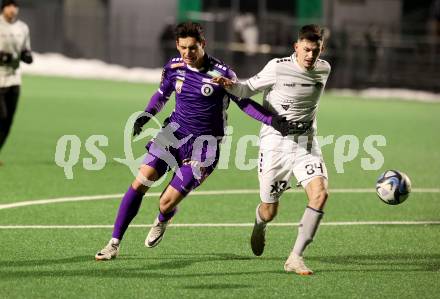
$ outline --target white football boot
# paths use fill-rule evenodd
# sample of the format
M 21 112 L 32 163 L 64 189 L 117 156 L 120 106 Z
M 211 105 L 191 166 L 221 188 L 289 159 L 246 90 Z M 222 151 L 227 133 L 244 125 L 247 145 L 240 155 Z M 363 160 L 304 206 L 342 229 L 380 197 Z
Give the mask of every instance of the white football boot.
M 149 248 L 152 248 L 158 245 L 161 241 L 164 235 L 167 226 L 170 221 L 170 220 L 164 222 L 160 222 L 157 216 L 152 227 L 149 232 L 145 240 L 145 246 Z
M 307 267 L 304 263 L 303 257 L 296 254 L 292 252 L 289 256 L 284 265 L 284 268 L 286 272 L 294 272 L 300 275 L 312 275 L 313 271 Z
M 116 239 L 112 238 L 106 246 L 94 256 L 97 261 L 101 261 L 110 260 L 117 257 L 119 253 L 119 248 L 120 242 Z

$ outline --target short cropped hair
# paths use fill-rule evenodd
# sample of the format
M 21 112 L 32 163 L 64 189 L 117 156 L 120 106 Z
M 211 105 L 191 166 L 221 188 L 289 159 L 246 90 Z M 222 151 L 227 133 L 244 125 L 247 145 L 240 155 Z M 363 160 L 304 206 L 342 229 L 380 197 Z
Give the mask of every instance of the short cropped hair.
M 196 39 L 198 42 L 202 42 L 206 40 L 205 39 L 204 32 L 202 27 L 199 23 L 188 21 L 189 22 L 184 22 L 177 25 L 175 29 L 175 37 L 177 41 L 180 38 L 192 37 Z
M 301 40 L 305 39 L 314 42 L 323 41 L 324 33 L 324 29 L 323 29 L 319 26 L 315 24 L 310 24 L 302 27 L 301 28 L 298 34 L 298 40 Z
M 1 6 L 1 10 L 3 10 L 5 6 L 13 5 L 17 7 L 19 6 L 19 4 L 17 0 L 2 0 Z

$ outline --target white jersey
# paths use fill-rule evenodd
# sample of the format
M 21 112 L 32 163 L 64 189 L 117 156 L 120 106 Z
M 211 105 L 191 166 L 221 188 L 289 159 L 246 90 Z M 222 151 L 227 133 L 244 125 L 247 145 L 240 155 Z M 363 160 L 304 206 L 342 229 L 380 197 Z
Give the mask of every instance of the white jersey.
M 5 66 L 0 66 L 0 87 L 7 87 L 21 84 L 21 75 L 19 69 L 18 69 L 20 61 L 21 52 L 26 49 L 31 51 L 29 30 L 28 26 L 23 22 L 19 20 L 12 23 L 7 22 L 4 17 L 0 14 L 0 51 L 11 53 L 13 56 L 13 61 L 11 65 Z
M 227 91 L 239 97 L 247 97 L 262 91 L 264 95 L 263 102 L 263 106 L 269 110 L 279 115 L 283 116 L 289 121 L 312 122 L 312 128 L 305 133 L 309 136 L 316 136 L 316 117 L 319 100 L 328 78 L 331 69 L 329 63 L 324 60 L 318 59 L 312 70 L 305 70 L 297 63 L 295 53 L 289 57 L 273 59 L 267 63 L 265 67 L 256 75 L 243 83 L 239 82 Z M 263 124 L 260 134 L 260 147 L 261 149 L 291 152 L 296 148 L 295 137 L 291 135 L 284 137 L 276 130 L 273 127 Z

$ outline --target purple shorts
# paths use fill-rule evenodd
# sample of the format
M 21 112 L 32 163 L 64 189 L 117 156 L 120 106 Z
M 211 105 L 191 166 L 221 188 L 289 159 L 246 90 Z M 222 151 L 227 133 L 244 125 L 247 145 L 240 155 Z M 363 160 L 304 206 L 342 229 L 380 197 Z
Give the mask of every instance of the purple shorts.
M 198 187 L 214 170 L 218 162 L 220 149 L 219 148 L 220 141 L 211 136 L 209 137 L 209 141 L 202 136 L 198 137 L 192 137 L 180 146 L 161 146 L 156 138 L 150 141 L 146 146 L 148 153 L 142 163 L 148 165 L 156 170 L 160 177 L 173 168 L 176 169 L 169 184 L 185 196 L 191 191 Z M 180 140 L 186 137 L 174 131 L 174 136 Z

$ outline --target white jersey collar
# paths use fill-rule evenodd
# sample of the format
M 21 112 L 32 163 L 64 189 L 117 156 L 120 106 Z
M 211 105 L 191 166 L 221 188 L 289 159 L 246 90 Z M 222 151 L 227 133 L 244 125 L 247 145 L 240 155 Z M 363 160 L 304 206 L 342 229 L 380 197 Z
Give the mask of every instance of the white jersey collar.
M 16 23 L 18 21 L 18 17 L 11 23 L 6 20 L 3 14 L 0 14 L 0 22 L 8 25 L 12 25 Z
M 291 56 L 292 60 L 297 67 L 304 72 L 308 72 L 313 71 L 315 70 L 317 61 L 314 63 L 316 64 L 314 64 L 312 69 L 308 70 L 299 65 L 299 64 L 296 58 L 296 52 L 294 52 Z

